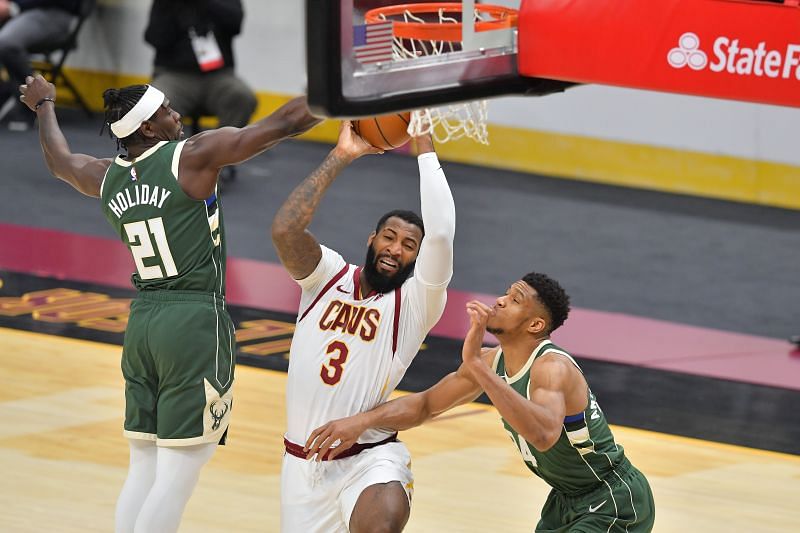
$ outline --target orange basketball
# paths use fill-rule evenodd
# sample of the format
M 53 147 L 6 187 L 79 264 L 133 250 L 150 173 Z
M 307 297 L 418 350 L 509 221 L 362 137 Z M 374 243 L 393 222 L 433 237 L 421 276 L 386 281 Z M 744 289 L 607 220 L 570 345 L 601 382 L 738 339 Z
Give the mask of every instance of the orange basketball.
M 399 147 L 409 142 L 410 136 L 407 132 L 410 119 L 410 112 L 390 114 L 356 120 L 353 123 L 354 131 L 367 142 L 373 146 L 385 150 L 391 150 Z

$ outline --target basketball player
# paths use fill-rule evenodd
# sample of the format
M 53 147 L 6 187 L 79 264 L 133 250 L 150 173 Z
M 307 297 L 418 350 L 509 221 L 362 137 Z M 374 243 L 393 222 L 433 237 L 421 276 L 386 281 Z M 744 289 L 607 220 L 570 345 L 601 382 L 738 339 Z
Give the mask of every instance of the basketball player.
M 335 456 L 371 428 L 385 428 L 396 431 L 411 428 L 453 407 L 474 401 L 484 390 L 500 413 L 505 428 L 528 468 L 552 487 L 536 528 L 537 532 L 650 532 L 654 522 L 654 501 L 647 479 L 626 458 L 622 447 L 616 443 L 602 411 L 578 365 L 569 354 L 551 342 L 549 335 L 566 320 L 569 310 L 569 298 L 556 281 L 543 274 L 531 273 L 512 284 L 505 295 L 498 297 L 493 308 L 476 301 L 466 304 L 471 326 L 464 342 L 460 368 L 426 391 L 396 399 L 368 412 L 325 424 L 311 433 L 306 445 L 309 454 Z M 499 339 L 499 347 L 481 350 L 481 342 L 487 330 Z
M 219 443 L 224 443 L 231 411 L 234 374 L 234 330 L 225 305 L 225 242 L 222 216 L 216 190 L 220 168 L 252 158 L 286 137 L 303 132 L 319 121 L 308 113 L 304 97 L 292 100 L 267 118 L 244 128 L 225 128 L 204 132 L 182 142 L 180 115 L 171 109 L 167 97 L 153 86 L 138 85 L 104 91 L 106 125 L 128 154 L 111 159 L 97 159 L 88 155 L 72 153 L 58 125 L 54 109 L 55 87 L 40 76 L 27 78 L 20 98 L 39 118 L 40 140 L 46 163 L 50 172 L 86 195 L 100 198 L 104 214 L 131 252 L 137 269 L 131 279 L 139 294 L 131 306 L 122 357 L 126 404 L 124 431 L 130 446 L 130 468 L 116 507 L 116 532 L 176 532 L 185 506 L 195 486 L 202 466 L 209 460 Z
M 422 218 L 410 211 L 393 210 L 381 217 L 368 239 L 364 266 L 349 265 L 338 253 L 320 244 L 307 229 L 326 190 L 345 167 L 364 154 L 378 152 L 354 133 L 350 122 L 343 122 L 337 144 L 320 166 L 293 191 L 274 218 L 271 235 L 282 263 L 302 289 L 298 319 L 290 351 L 286 402 L 288 427 L 285 436 L 286 453 L 282 464 L 281 499 L 282 532 L 313 532 L 343 531 L 364 532 L 401 531 L 408 519 L 413 482 L 409 452 L 393 432 L 377 428 L 366 431 L 331 462 L 323 454 L 312 461 L 302 449 L 312 430 L 327 420 L 362 413 L 386 401 L 410 365 L 426 335 L 441 316 L 446 302 L 446 289 L 452 274 L 455 209 L 452 196 L 429 135 L 417 138 Z

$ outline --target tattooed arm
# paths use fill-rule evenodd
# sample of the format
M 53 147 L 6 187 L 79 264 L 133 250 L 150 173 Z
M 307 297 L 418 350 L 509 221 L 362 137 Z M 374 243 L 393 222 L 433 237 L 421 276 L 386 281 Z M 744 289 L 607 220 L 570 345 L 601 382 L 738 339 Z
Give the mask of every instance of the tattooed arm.
M 350 122 L 344 121 L 341 126 L 337 146 L 330 152 L 321 165 L 297 186 L 275 215 L 271 230 L 273 242 L 282 263 L 293 279 L 304 279 L 312 273 L 321 259 L 321 247 L 308 228 L 323 196 L 340 172 L 354 160 L 368 153 L 378 153 L 379 150 L 369 145 L 353 132 Z

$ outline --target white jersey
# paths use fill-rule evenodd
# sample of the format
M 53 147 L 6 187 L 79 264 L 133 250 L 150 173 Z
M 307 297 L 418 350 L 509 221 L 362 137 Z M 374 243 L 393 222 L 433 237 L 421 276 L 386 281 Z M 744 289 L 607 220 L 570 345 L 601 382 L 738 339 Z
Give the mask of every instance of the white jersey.
M 390 292 L 363 297 L 360 293 L 360 267 L 346 263 L 339 253 L 322 246 L 322 259 L 312 274 L 298 282 L 303 289 L 295 332 L 291 344 L 286 397 L 288 429 L 286 439 L 302 445 L 313 430 L 329 421 L 367 411 L 384 402 L 399 383 L 418 351 L 425 337 L 441 316 L 446 300 L 446 283 L 436 286 L 427 285 L 416 276 L 409 277 L 400 288 Z M 368 429 L 358 442 L 377 442 L 389 436 L 391 432 Z

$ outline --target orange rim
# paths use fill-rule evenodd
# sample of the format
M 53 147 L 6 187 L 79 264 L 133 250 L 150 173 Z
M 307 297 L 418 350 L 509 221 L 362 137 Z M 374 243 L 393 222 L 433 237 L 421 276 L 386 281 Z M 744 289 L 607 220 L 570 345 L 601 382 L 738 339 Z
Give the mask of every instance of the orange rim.
M 390 21 L 394 22 L 393 31 L 395 37 L 428 41 L 441 41 L 460 42 L 462 38 L 462 23 L 441 23 L 437 22 L 425 23 L 396 20 L 391 17 L 402 17 L 407 11 L 413 14 L 438 13 L 440 10 L 444 13 L 462 13 L 462 3 L 427 3 L 425 4 L 406 4 L 389 6 L 372 9 L 365 13 L 365 22 L 369 24 Z M 476 32 L 513 28 L 517 26 L 518 11 L 514 9 L 503 6 L 484 4 L 475 4 L 475 10 L 479 12 L 493 16 L 495 20 L 481 21 L 476 24 Z

